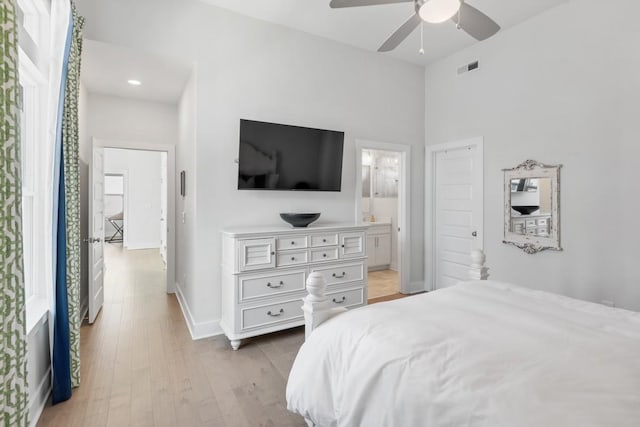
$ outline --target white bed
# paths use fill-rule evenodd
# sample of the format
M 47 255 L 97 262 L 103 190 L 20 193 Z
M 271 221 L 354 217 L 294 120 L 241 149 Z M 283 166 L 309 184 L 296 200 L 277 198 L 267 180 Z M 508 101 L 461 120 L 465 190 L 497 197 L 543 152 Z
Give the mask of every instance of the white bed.
M 473 281 L 430 293 L 362 308 L 331 318 L 314 329 L 301 349 L 291 370 L 286 393 L 289 411 L 303 415 L 309 424 L 320 426 L 581 426 L 640 426 L 640 314 L 496 282 Z

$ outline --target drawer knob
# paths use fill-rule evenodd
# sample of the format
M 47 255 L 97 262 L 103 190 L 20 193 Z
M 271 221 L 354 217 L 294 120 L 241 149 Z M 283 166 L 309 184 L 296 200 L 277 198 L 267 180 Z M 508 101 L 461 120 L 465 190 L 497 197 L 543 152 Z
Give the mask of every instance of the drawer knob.
M 346 276 L 346 272 L 342 272 L 342 275 L 338 275 L 335 273 L 334 273 L 331 275 L 335 278 L 344 278 Z
M 342 296 L 342 299 L 340 300 L 336 300 L 336 298 L 333 298 L 332 300 L 334 303 L 341 304 L 345 302 L 346 300 L 346 296 Z
M 296 258 L 295 257 L 291 257 L 291 261 L 295 261 Z
M 284 313 L 284 309 L 282 308 L 276 313 L 272 313 L 272 311 L 268 311 L 267 314 L 268 315 L 272 317 L 276 317 L 280 316 Z
M 274 289 L 280 288 L 284 285 L 283 281 L 280 281 L 278 285 L 274 285 L 269 282 L 267 283 L 267 287 Z
M 275 251 L 272 251 L 271 254 L 272 256 L 275 255 Z
M 325 239 L 322 240 L 324 244 L 325 243 L 328 241 Z
M 295 241 L 291 241 L 291 245 L 295 245 Z
M 327 255 L 326 252 L 325 254 L 324 252 L 323 257 L 325 257 L 326 259 Z

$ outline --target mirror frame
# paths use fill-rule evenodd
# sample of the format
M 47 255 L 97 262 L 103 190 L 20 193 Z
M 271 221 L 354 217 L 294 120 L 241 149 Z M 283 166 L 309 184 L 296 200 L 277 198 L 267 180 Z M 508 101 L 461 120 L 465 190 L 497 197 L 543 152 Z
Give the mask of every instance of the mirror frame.
M 503 169 L 504 175 L 504 238 L 503 243 L 510 244 L 522 249 L 526 254 L 534 254 L 544 250 L 549 250 L 562 251 L 560 244 L 560 170 L 563 165 L 546 165 L 533 160 L 527 160 L 514 168 L 510 169 Z M 551 192 L 552 201 L 551 214 L 551 232 L 548 238 L 534 235 L 524 235 L 511 232 L 511 180 L 521 178 L 550 178 L 552 187 Z

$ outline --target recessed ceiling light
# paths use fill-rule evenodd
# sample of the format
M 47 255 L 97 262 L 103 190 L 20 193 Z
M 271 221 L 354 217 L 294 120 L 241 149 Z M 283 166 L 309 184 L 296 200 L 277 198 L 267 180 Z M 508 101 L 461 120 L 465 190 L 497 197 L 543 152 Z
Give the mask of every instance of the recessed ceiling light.
M 131 79 L 127 81 L 130 85 L 135 86 L 140 86 L 142 84 L 141 81 L 133 79 Z

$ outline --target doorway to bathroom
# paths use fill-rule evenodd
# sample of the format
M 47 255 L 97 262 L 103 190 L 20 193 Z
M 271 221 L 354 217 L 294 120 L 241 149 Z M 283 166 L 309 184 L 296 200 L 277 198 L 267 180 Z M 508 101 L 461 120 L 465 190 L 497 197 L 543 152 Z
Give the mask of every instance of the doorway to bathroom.
M 369 142 L 359 142 L 357 159 L 358 165 L 356 204 L 358 220 L 369 225 L 366 248 L 368 259 L 368 298 L 370 302 L 394 297 L 407 292 L 408 280 L 407 256 L 403 257 L 407 252 L 407 231 L 409 209 L 407 205 L 408 199 L 407 161 L 409 148 L 401 145 Z

